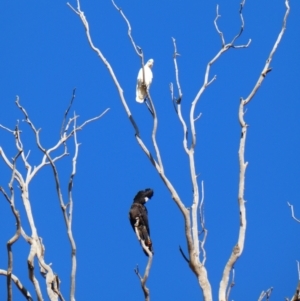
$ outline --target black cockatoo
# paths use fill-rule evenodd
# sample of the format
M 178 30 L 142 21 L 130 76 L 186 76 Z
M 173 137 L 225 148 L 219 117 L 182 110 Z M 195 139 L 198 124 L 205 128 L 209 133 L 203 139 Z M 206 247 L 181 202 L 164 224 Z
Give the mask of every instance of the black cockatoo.
M 151 253 L 154 254 L 152 244 L 150 237 L 150 232 L 148 218 L 148 213 L 147 208 L 143 205 L 150 199 L 151 199 L 154 193 L 152 189 L 147 188 L 147 189 L 138 192 L 134 198 L 134 200 L 129 212 L 129 217 L 131 225 L 134 231 L 144 243 Z M 148 256 L 147 252 L 143 249 L 144 253 Z

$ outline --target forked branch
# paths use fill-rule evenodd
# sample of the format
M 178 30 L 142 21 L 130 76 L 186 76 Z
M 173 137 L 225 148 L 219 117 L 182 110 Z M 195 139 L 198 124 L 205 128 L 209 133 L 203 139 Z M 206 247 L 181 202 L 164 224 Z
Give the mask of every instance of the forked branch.
M 11 274 L 11 278 L 12 280 L 15 284 L 18 289 L 25 298 L 28 301 L 33 301 L 33 297 L 32 299 L 30 292 L 25 288 L 21 282 L 18 277 L 13 274 Z M 0 275 L 8 277 L 8 272 L 2 269 L 0 269 Z
M 20 103 L 18 96 L 15 103 L 23 114 L 26 122 L 34 133 L 37 146 L 42 151 L 43 155 L 41 162 L 33 168 L 29 161 L 29 155 L 25 156 L 25 151 L 21 138 L 21 134 L 18 123 L 14 131 L 2 126 L 0 127 L 14 135 L 16 147 L 18 151 L 17 155 L 11 162 L 5 154 L 4 150 L 0 146 L 0 155 L 8 168 L 12 170 L 12 176 L 9 185 L 11 191 L 10 196 L 1 187 L 0 190 L 9 203 L 16 218 L 17 224 L 17 232 L 7 243 L 9 262 L 7 272 L 7 282 L 8 300 L 12 300 L 11 287 L 12 271 L 12 253 L 11 246 L 22 233 L 23 238 L 30 244 L 30 249 L 27 262 L 28 263 L 29 277 L 32 282 L 36 292 L 37 300 L 41 301 L 44 300 L 39 282 L 35 276 L 34 262 L 37 257 L 40 268 L 40 272 L 45 279 L 47 292 L 48 296 L 51 301 L 64 300 L 59 287 L 60 280 L 57 275 L 53 272 L 50 264 L 46 264 L 44 259 L 45 247 L 35 225 L 34 218 L 29 197 L 29 184 L 38 171 L 47 165 L 51 165 L 54 175 L 58 196 L 65 220 L 68 234 L 72 250 L 72 264 L 71 279 L 70 300 L 75 301 L 75 283 L 76 261 L 76 247 L 72 232 L 72 223 L 73 205 L 72 190 L 74 177 L 76 173 L 76 165 L 78 154 L 79 143 L 77 141 L 77 132 L 83 129 L 87 124 L 100 118 L 109 110 L 107 109 L 101 114 L 84 122 L 83 124 L 77 126 L 77 120 L 78 116 L 74 115 L 66 124 L 66 119 L 75 97 L 75 91 L 74 89 L 70 104 L 64 116 L 60 138 L 56 144 L 51 148 L 47 149 L 42 146 L 40 139 L 40 129 L 36 128 L 25 109 Z M 64 202 L 57 169 L 55 165 L 56 161 L 67 155 L 67 140 L 74 136 L 75 148 L 75 152 L 73 158 L 72 170 L 68 187 L 68 204 Z M 31 236 L 26 235 L 22 229 L 19 215 L 14 206 L 14 195 L 13 182 L 17 181 L 21 191 L 21 194 L 27 218 L 31 229 Z M 26 169 L 25 178 L 16 167 L 16 160 L 20 155 Z M 52 158 L 52 152 L 57 150 L 62 146 L 64 150 L 62 154 Z M 73 129 L 70 128 L 73 123 Z
M 44 162 L 48 162 L 52 168 L 55 181 L 57 194 L 63 214 L 64 220 L 66 225 L 68 237 L 69 239 L 72 251 L 71 254 L 72 265 L 71 270 L 71 277 L 70 300 L 73 301 L 75 300 L 75 289 L 76 263 L 76 246 L 72 230 L 73 204 L 72 194 L 73 182 L 76 172 L 76 165 L 78 154 L 79 143 L 77 141 L 77 132 L 82 129 L 85 125 L 102 117 L 108 110 L 107 109 L 101 114 L 84 122 L 81 126 L 77 126 L 76 122 L 78 117 L 74 112 L 74 117 L 70 119 L 66 126 L 61 129 L 61 136 L 59 141 L 56 146 L 48 150 L 42 146 L 39 135 L 40 131 L 36 129 L 34 125 L 30 119 L 28 114 L 24 108 L 20 104 L 17 98 L 17 105 L 24 115 L 26 121 L 32 130 L 35 136 L 37 145 L 40 150 L 44 155 Z M 75 151 L 72 162 L 72 170 L 68 186 L 68 201 L 67 205 L 64 201 L 61 187 L 60 183 L 59 174 L 54 161 L 51 156 L 51 152 L 56 149 L 67 141 L 72 136 L 74 137 Z M 73 103 L 75 96 L 75 90 L 73 90 L 72 98 L 69 106 L 64 116 L 63 125 L 64 126 L 68 113 Z M 67 133 L 70 123 L 73 123 L 73 130 Z
M 238 240 L 232 251 L 231 255 L 228 261 L 225 266 L 220 284 L 219 291 L 219 301 L 227 301 L 230 296 L 226 296 L 226 291 L 228 291 L 229 279 L 230 272 L 233 268 L 238 259 L 241 255 L 243 251 L 244 247 L 245 238 L 246 230 L 246 212 L 244 195 L 245 185 L 245 178 L 246 168 L 248 163 L 245 160 L 245 148 L 247 129 L 247 125 L 244 119 L 244 109 L 245 107 L 255 95 L 259 87 L 263 81 L 266 75 L 270 70 L 269 66 L 273 56 L 280 42 L 284 32 L 286 28 L 286 20 L 290 10 L 288 0 L 285 1 L 286 8 L 286 12 L 284 17 L 283 22 L 282 28 L 278 37 L 268 58 L 261 74 L 256 84 L 249 95 L 245 100 L 243 99 L 240 100 L 238 115 L 241 128 L 240 144 L 238 153 L 239 159 L 240 170 L 239 179 L 238 200 L 239 210 L 240 224 L 239 231 Z
M 265 299 L 266 301 L 270 300 L 270 297 L 272 293 L 273 289 L 273 287 L 270 288 L 266 291 L 262 291 L 262 292 L 258 300 L 259 301 L 263 301 Z
M 143 72 L 143 84 L 146 88 L 147 94 L 147 98 L 149 100 L 149 104 L 148 105 L 147 100 L 145 102 L 153 118 L 152 140 L 156 155 L 158 163 L 160 169 L 159 173 L 163 173 L 163 169 L 164 170 L 162 161 L 159 148 L 157 144 L 156 137 L 158 122 L 157 114 L 155 109 L 154 102 L 153 102 L 148 88 L 145 84 L 145 81 L 144 58 L 143 52 L 141 47 L 137 46 L 132 36 L 131 31 L 132 31 L 130 23 L 122 10 L 117 6 L 113 0 L 112 1 L 112 2 L 114 6 L 120 13 L 122 17 L 125 21 L 127 25 L 128 29 L 128 35 L 134 49 L 137 54 L 141 60 L 141 65 Z
M 152 264 L 153 256 L 151 252 L 148 252 L 148 256 L 149 254 L 147 265 L 145 271 L 144 276 L 141 276 L 140 274 L 138 264 L 136 267 L 134 270 L 134 271 L 140 280 L 141 286 L 144 294 L 145 300 L 146 301 L 150 301 L 150 290 L 147 288 L 146 283 L 147 280 L 149 275 L 150 269 Z
M 287 19 L 290 11 L 289 0 L 285 0 L 286 11 L 283 20 L 283 22 L 281 30 L 273 47 L 269 55 L 261 73 L 259 77 L 257 82 L 251 92 L 245 100 L 243 100 L 244 104 L 245 105 L 251 101 L 254 96 L 261 85 L 267 74 L 272 70 L 270 67 L 271 62 L 276 51 L 280 43 L 286 28 Z

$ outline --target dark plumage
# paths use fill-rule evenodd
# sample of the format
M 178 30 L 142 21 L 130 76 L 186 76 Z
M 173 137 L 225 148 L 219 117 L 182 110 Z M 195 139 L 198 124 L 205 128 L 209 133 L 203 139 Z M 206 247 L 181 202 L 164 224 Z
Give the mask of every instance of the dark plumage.
M 131 225 L 135 233 L 135 227 L 141 240 L 143 240 L 146 246 L 150 251 L 153 255 L 153 252 L 152 243 L 150 237 L 150 232 L 148 218 L 148 213 L 147 209 L 144 205 L 148 200 L 152 198 L 154 191 L 148 188 L 143 191 L 139 191 L 135 197 L 132 205 L 129 212 L 129 217 Z M 144 253 L 148 256 L 147 252 L 143 249 Z

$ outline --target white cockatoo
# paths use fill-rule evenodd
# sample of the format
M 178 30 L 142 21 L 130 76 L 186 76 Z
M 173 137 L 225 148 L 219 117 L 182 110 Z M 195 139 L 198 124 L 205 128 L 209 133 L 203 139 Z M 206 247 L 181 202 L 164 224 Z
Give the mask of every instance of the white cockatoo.
M 154 60 L 150 58 L 144 66 L 144 71 L 143 73 L 143 68 L 140 69 L 138 75 L 137 79 L 136 94 L 136 101 L 140 103 L 143 103 L 147 95 L 147 92 L 145 87 L 146 86 L 149 90 L 152 81 L 153 75 L 151 69 L 154 63 Z M 143 81 L 143 77 L 145 76 L 145 78 Z M 145 85 L 144 87 L 143 82 Z

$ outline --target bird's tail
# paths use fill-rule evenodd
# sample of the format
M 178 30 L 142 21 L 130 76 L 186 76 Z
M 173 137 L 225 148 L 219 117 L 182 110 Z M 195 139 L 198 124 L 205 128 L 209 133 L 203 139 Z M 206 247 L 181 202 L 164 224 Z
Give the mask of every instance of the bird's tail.
M 154 254 L 153 249 L 153 247 L 151 239 L 145 226 L 143 226 L 141 230 L 142 233 L 141 238 L 144 242 L 146 246 L 152 254 Z M 147 252 L 144 250 L 143 250 L 146 255 L 148 256 Z
M 147 93 L 146 92 L 145 88 L 141 85 L 138 84 L 136 88 L 136 101 L 139 103 L 143 103 Z

